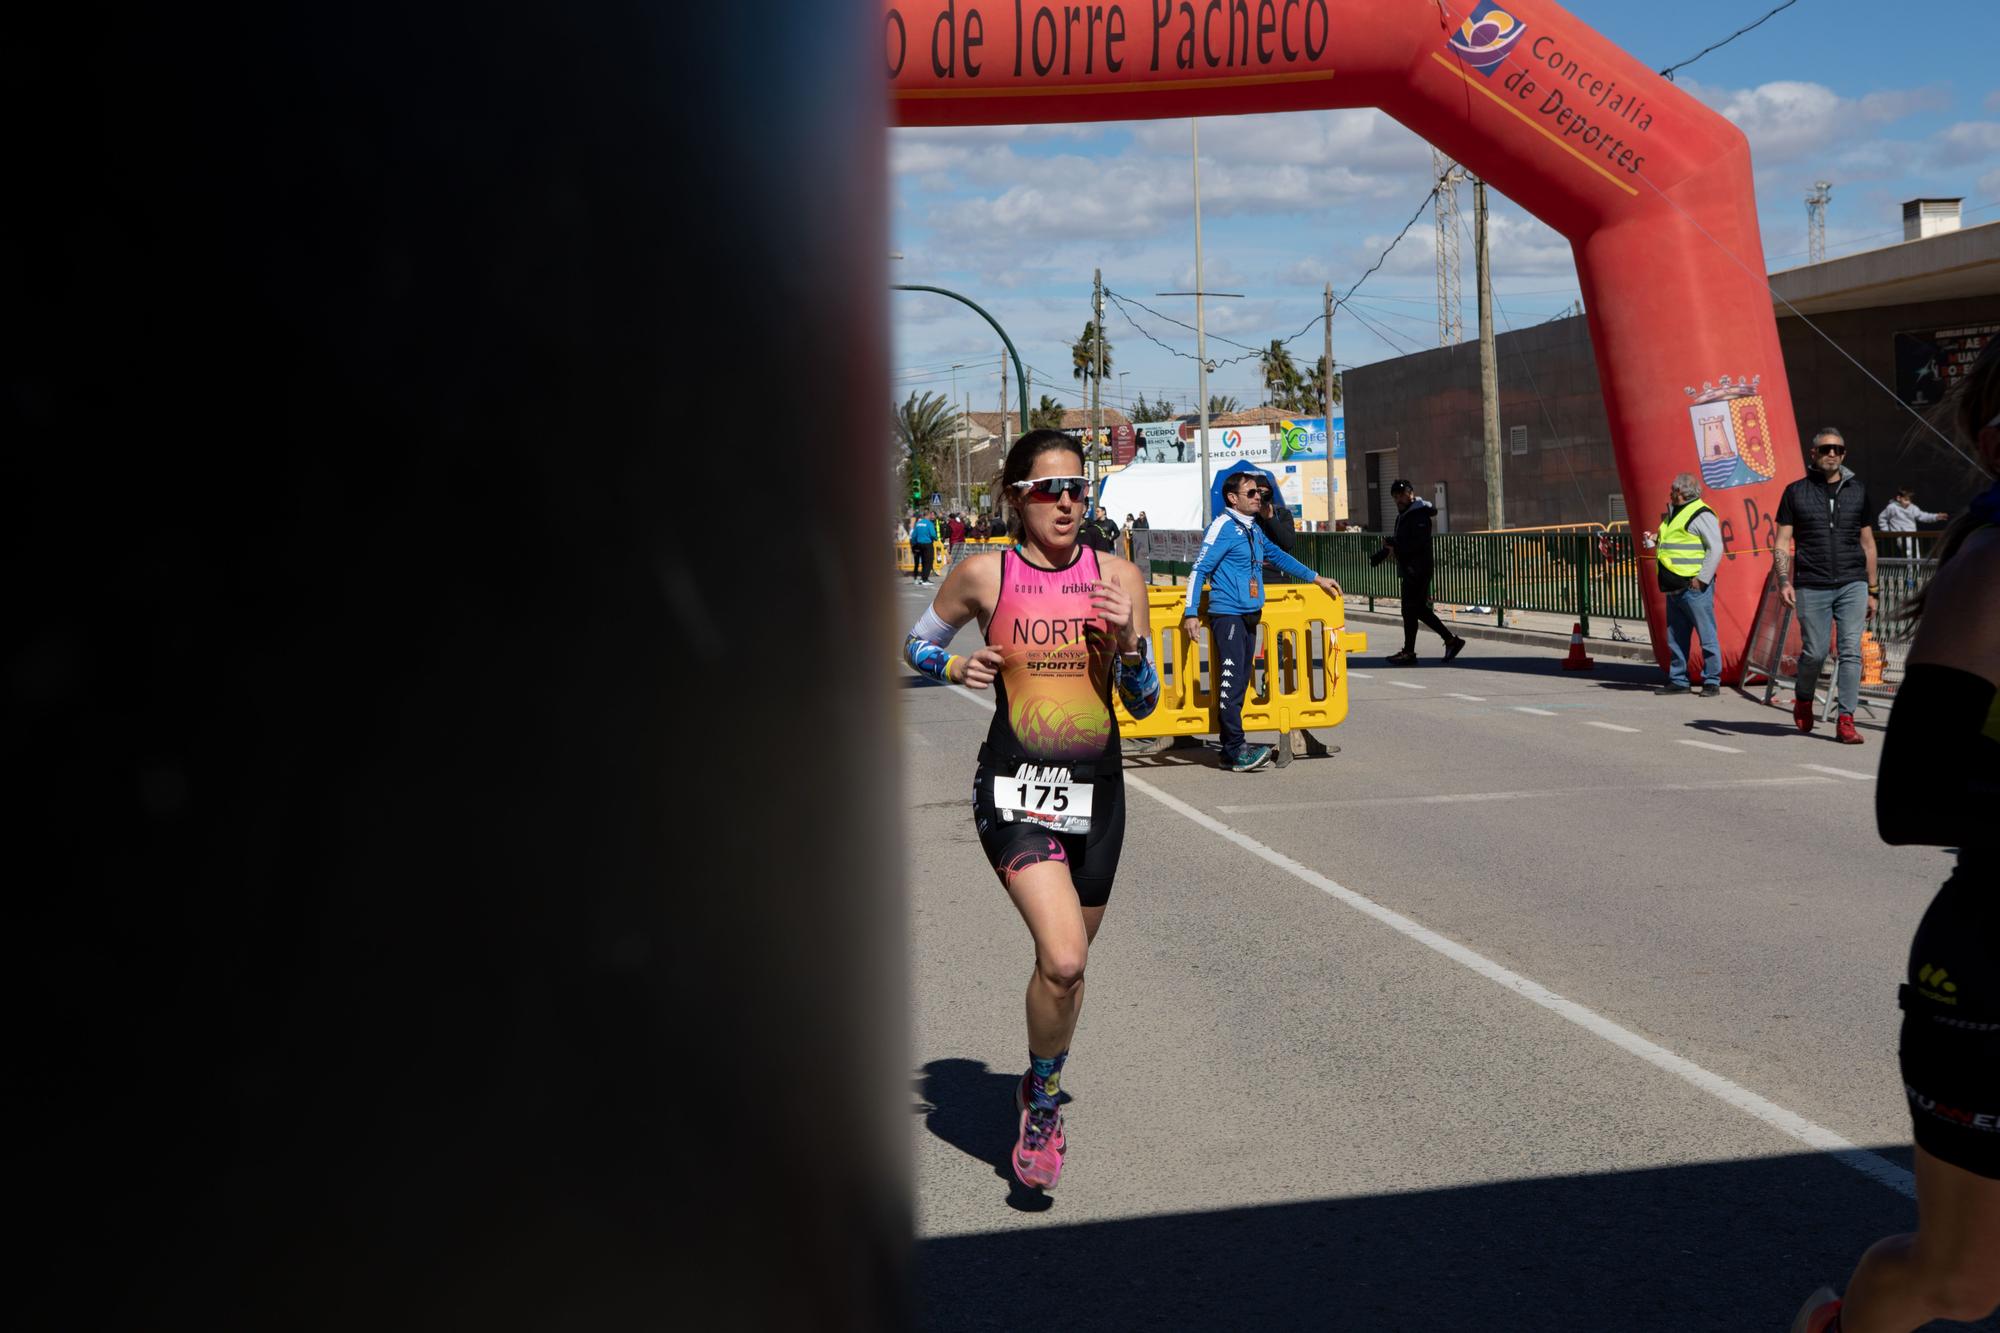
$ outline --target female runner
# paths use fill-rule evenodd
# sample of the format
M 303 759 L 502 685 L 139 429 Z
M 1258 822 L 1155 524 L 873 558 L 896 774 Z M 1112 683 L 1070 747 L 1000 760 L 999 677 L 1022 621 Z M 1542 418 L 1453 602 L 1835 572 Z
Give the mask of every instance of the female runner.
M 1001 501 L 1011 513 L 1012 549 L 971 556 L 954 567 L 906 640 L 906 658 L 915 669 L 939 681 L 995 690 L 997 708 L 973 778 L 973 817 L 984 851 L 1031 933 L 1035 955 L 1026 1002 L 1030 1066 L 1016 1090 L 1018 1131 L 1010 1162 L 1016 1179 L 1031 1189 L 1053 1188 L 1061 1172 L 1066 1141 L 1059 1105 L 1060 1079 L 1081 1007 L 1087 951 L 1101 924 L 1118 862 L 1125 822 L 1118 729 L 1109 696 L 1114 683 L 1132 715 L 1145 718 L 1158 703 L 1159 680 L 1148 654 L 1149 626 L 1145 585 L 1134 564 L 1079 544 L 1087 485 L 1077 443 L 1059 432 L 1042 429 L 1023 436 L 1009 451 L 1001 476 Z M 956 630 L 977 618 L 987 645 L 966 657 L 948 652 Z
M 1916 932 L 1903 987 L 1900 1066 L 1914 1129 L 1918 1230 L 1879 1241 L 1864 1254 L 1841 1299 L 1825 1288 L 1811 1296 L 1794 1321 L 1794 1333 L 1906 1333 L 1935 1319 L 1977 1321 L 2000 1306 L 2000 485 L 1993 486 L 1942 537 L 1937 572 L 1912 612 L 1922 618 L 1889 722 L 1877 787 L 1877 825 L 1886 842 L 1958 848 L 1958 867 L 1931 903 Z M 2000 475 L 2000 341 L 1988 346 L 1963 382 L 1956 421 L 1990 473 Z

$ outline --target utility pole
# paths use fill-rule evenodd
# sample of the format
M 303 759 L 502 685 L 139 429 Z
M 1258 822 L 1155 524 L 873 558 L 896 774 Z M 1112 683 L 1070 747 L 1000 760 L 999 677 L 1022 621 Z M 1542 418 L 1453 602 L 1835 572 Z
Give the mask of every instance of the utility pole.
M 959 501 L 957 508 L 962 517 L 967 513 L 969 502 L 969 474 L 965 452 L 966 436 L 971 408 L 972 392 L 968 389 L 965 396 L 964 411 L 961 417 L 961 429 L 958 454 L 958 479 Z
M 1206 529 L 1210 493 L 1208 364 L 1205 349 L 1204 290 L 1199 192 L 1199 160 L 1198 119 L 1191 119 L 1193 151 L 1193 176 L 1195 263 L 1195 285 L 1199 410 L 1200 495 L 1196 512 L 1201 518 L 1196 527 Z
M 1432 154 L 1438 185 L 1434 208 L 1436 232 L 1436 269 L 1439 321 L 1439 345 L 1455 345 L 1463 340 L 1460 292 L 1460 218 L 1456 185 L 1467 177 L 1463 169 L 1433 147 Z
M 1825 258 L 1825 235 L 1826 207 L 1830 200 L 1831 182 L 1817 181 L 1814 185 L 1813 191 L 1806 196 L 1808 219 L 1808 245 L 1809 263 L 1823 262 Z
M 1499 422 L 1496 355 L 1492 317 L 1492 292 L 1486 188 L 1483 180 L 1473 178 L 1477 270 L 1480 371 L 1484 448 L 1484 469 L 1488 498 L 1488 529 L 1499 529 L 1505 526 L 1502 465 Z
M 1324 382 L 1322 390 L 1327 482 L 1325 499 L 1327 508 L 1326 531 L 1333 531 L 1336 489 L 1332 409 L 1334 402 L 1334 363 L 1332 351 L 1332 324 L 1334 304 L 1330 281 L 1324 287 Z
M 1092 335 L 1093 347 L 1091 436 L 1087 458 L 1095 459 L 1102 435 L 1102 381 L 1104 373 L 1104 341 L 1102 333 L 1103 311 L 1103 288 L 1100 268 L 1093 271 L 1093 308 Z M 1092 477 L 1094 491 L 1095 472 Z

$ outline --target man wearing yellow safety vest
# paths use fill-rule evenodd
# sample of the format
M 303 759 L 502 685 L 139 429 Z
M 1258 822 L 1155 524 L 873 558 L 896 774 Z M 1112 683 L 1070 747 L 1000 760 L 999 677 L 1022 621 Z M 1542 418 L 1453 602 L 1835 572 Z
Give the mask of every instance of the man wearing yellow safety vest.
M 1719 520 L 1701 498 L 1700 483 L 1693 474 L 1683 472 L 1672 482 L 1669 511 L 1657 536 L 1657 576 L 1665 601 L 1670 659 L 1668 683 L 1658 692 L 1663 695 L 1686 694 L 1692 688 L 1687 669 L 1688 643 L 1691 632 L 1699 634 L 1704 682 L 1699 693 L 1711 697 L 1720 695 L 1721 660 L 1715 619 L 1713 583 L 1724 550 Z

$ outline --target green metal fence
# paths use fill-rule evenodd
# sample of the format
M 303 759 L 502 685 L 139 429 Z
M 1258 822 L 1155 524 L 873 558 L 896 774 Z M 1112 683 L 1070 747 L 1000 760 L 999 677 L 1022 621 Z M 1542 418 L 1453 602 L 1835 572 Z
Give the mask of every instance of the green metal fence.
M 1630 620 L 1643 619 L 1638 570 L 1630 531 L 1550 532 L 1442 534 L 1434 536 L 1432 599 L 1443 604 L 1490 607 L 1499 624 L 1507 611 L 1551 612 L 1574 617 L 1588 634 L 1591 615 Z M 1368 559 L 1383 544 L 1380 534 L 1347 532 L 1301 534 L 1291 553 L 1303 563 L 1338 580 L 1350 601 L 1399 598 L 1401 587 L 1393 559 L 1371 567 Z M 1149 557 L 1153 572 L 1186 579 L 1191 565 L 1185 560 L 1162 559 L 1156 554 Z M 1198 543 L 1199 534 L 1173 534 L 1183 540 Z

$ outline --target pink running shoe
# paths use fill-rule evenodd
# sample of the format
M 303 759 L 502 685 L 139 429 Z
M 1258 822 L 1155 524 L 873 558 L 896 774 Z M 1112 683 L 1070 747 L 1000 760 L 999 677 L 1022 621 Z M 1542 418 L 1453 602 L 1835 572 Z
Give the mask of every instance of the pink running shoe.
M 1011 1158 L 1013 1174 L 1021 1184 L 1031 1189 L 1047 1190 L 1054 1188 L 1062 1170 L 1063 1158 L 1054 1141 L 1059 1116 L 1042 1113 L 1031 1107 L 1019 1112 L 1019 1129 Z
M 1054 1131 L 1050 1136 L 1050 1141 L 1057 1153 L 1066 1153 L 1066 1140 L 1064 1120 L 1059 1109 L 1056 1113 Z M 1028 1109 L 1030 1097 L 1029 1090 L 1030 1073 L 1024 1073 L 1016 1089 L 1017 1112 L 1024 1112 Z

